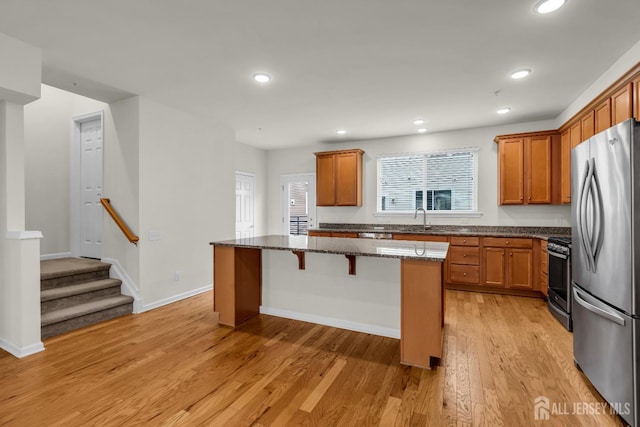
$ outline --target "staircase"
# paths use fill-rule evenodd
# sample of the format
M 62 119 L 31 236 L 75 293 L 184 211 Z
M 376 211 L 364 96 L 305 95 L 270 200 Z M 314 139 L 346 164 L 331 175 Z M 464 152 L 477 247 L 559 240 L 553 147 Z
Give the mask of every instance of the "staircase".
M 97 260 L 78 258 L 63 258 L 52 260 L 41 261 L 41 335 L 44 339 L 86 326 L 127 314 L 131 314 L 133 309 L 133 297 L 121 295 L 120 288 L 121 280 L 108 278 L 111 265 Z

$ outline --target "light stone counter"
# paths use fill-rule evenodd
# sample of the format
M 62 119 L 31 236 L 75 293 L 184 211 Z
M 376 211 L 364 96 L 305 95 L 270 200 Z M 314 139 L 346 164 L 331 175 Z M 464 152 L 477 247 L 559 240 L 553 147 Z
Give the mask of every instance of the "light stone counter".
M 442 262 L 446 259 L 449 243 L 433 242 L 368 239 L 294 236 L 276 235 L 263 236 L 223 241 L 210 243 L 213 245 L 248 248 L 321 253 L 355 256 L 381 257 L 390 258 Z

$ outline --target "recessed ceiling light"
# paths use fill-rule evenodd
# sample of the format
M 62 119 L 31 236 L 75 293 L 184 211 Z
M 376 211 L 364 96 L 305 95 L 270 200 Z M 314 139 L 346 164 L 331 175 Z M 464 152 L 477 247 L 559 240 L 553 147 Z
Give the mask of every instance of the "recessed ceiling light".
M 531 70 L 529 69 L 521 69 L 523 70 L 519 70 L 512 73 L 511 76 L 512 79 L 520 79 L 528 76 L 531 72 Z
M 509 112 L 510 112 L 511 108 L 505 107 L 506 108 L 501 108 L 495 111 L 499 114 L 505 114 Z
M 567 0 L 540 0 L 534 7 L 534 11 L 540 14 L 546 14 L 555 11 L 561 7 L 565 4 Z
M 424 124 L 425 121 L 422 119 L 417 119 L 413 121 L 413 124 L 418 125 Z
M 335 132 L 340 135 L 343 135 L 347 133 L 346 130 L 342 129 L 338 130 Z
M 266 83 L 270 81 L 271 80 L 271 76 L 269 74 L 263 73 L 257 73 L 253 75 L 253 79 L 258 82 L 261 83 Z
M 417 132 L 421 133 L 425 133 L 429 130 L 426 128 L 420 128 L 416 130 L 418 131 Z

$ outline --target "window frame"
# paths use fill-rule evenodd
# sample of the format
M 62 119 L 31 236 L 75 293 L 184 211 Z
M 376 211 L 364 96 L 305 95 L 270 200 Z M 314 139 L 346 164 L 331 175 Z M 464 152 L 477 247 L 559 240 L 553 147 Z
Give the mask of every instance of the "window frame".
M 430 155 L 435 155 L 465 153 L 473 153 L 472 176 L 473 176 L 472 193 L 472 208 L 469 210 L 431 210 L 427 211 L 427 215 L 431 217 L 435 216 L 448 217 L 478 217 L 483 214 L 478 209 L 478 179 L 479 147 L 465 147 L 459 148 L 414 152 L 391 153 L 381 154 L 377 155 L 376 168 L 376 208 L 373 214 L 374 217 L 414 216 L 415 211 L 403 210 L 381 210 L 382 199 L 381 192 L 381 161 L 390 158 L 423 156 L 425 160 L 424 165 L 425 172 L 421 190 L 423 191 L 423 205 L 428 193 L 426 186 L 427 168 L 427 157 Z

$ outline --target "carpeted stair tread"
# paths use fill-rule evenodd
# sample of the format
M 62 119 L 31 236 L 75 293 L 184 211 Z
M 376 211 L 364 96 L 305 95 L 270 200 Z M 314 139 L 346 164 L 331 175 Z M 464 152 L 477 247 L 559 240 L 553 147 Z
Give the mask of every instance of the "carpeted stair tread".
M 128 304 L 132 304 L 134 300 L 132 297 L 124 295 L 120 295 L 88 302 L 70 307 L 52 311 L 42 314 L 41 319 L 41 324 L 43 327 L 49 325 L 101 311 Z
M 41 291 L 41 302 L 43 302 L 72 296 L 104 289 L 114 287 L 119 287 L 122 282 L 118 279 L 110 279 L 104 279 L 56 288 Z
M 100 271 L 106 270 L 107 271 L 110 269 L 111 265 L 97 260 L 82 258 L 62 258 L 64 259 L 47 260 L 41 261 L 41 280 L 47 280 L 61 277 Z

